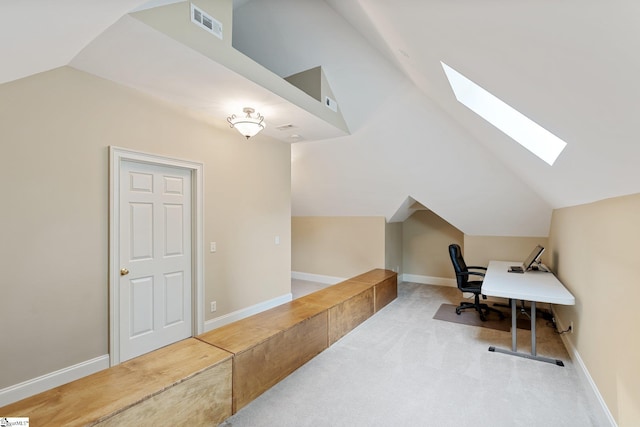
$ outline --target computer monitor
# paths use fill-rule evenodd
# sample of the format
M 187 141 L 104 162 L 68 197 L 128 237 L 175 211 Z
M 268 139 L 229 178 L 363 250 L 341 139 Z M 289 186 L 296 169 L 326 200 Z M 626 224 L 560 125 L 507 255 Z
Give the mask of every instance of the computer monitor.
M 544 252 L 545 248 L 539 245 L 538 244 L 525 260 L 524 263 L 523 267 L 525 271 L 529 270 L 542 254 Z

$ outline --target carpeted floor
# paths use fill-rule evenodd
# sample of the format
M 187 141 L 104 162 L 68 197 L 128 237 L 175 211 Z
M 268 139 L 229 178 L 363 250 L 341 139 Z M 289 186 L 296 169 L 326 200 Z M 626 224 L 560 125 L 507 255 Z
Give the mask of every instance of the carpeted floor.
M 509 332 L 432 319 L 442 303 L 457 304 L 461 298 L 457 288 L 401 283 L 398 298 L 354 330 L 228 419 L 220 426 L 249 427 L 326 427 L 429 426 L 438 427 L 459 426 L 488 427 L 538 426 L 599 427 L 609 425 L 594 397 L 583 382 L 557 334 L 550 328 L 538 327 L 538 354 L 564 360 L 565 367 L 488 351 L 489 345 L 510 348 L 511 337 Z M 518 330 L 519 351 L 530 351 L 530 331 Z

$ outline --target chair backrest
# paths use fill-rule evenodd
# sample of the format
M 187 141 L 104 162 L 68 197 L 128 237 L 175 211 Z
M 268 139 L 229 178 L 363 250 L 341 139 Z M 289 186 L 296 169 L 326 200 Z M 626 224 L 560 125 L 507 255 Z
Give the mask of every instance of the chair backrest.
M 463 287 L 467 284 L 468 280 L 468 275 L 459 273 L 468 272 L 467 266 L 462 255 L 461 249 L 458 244 L 449 244 L 449 252 L 452 263 L 456 274 L 457 284 L 459 288 Z

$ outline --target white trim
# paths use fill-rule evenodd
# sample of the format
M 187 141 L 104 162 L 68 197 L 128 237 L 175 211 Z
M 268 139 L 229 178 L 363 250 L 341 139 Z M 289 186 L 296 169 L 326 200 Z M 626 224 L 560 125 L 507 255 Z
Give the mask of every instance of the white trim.
M 109 233 L 109 331 L 110 366 L 120 364 L 119 329 L 118 325 L 119 319 L 118 305 L 119 297 L 119 256 L 118 231 L 120 226 L 119 213 L 119 200 L 114 196 L 119 189 L 120 164 L 124 161 L 132 161 L 142 163 L 182 168 L 191 170 L 192 178 L 192 251 L 194 290 L 195 297 L 193 303 L 194 322 L 193 335 L 198 335 L 204 332 L 204 254 L 203 247 L 204 225 L 204 167 L 202 163 L 145 153 L 117 147 L 109 146 L 109 204 L 110 208 Z
M 605 418 L 611 427 L 617 427 L 617 424 L 598 388 L 578 352 L 569 338 L 564 334 L 560 335 L 560 336 L 571 358 L 574 363 L 581 378 L 588 386 L 591 390 L 595 399 L 599 405 Z M 552 312 L 557 324 L 558 329 L 562 331 L 567 329 L 560 320 L 552 305 Z
M 327 284 L 333 285 L 341 282 L 347 280 L 346 278 L 342 278 L 338 277 L 322 275 L 301 272 L 291 271 L 291 278 L 293 279 L 310 281 Z
M 59 386 L 108 368 L 109 366 L 109 355 L 103 355 L 41 376 L 21 383 L 10 386 L 0 390 L 0 408 L 23 399 Z
M 453 287 L 457 287 L 457 283 L 455 279 L 435 277 L 429 276 L 409 274 L 402 274 L 402 281 L 423 284 L 435 285 L 442 286 Z
M 249 307 L 232 312 L 210 320 L 206 321 L 204 327 L 204 333 L 256 314 L 288 302 L 292 300 L 292 294 L 288 293 L 279 297 L 259 303 Z

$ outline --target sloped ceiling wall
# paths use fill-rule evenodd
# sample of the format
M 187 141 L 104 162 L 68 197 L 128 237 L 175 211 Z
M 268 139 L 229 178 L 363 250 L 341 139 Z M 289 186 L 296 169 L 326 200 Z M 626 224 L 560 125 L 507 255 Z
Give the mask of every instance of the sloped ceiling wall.
M 88 44 L 122 16 L 148 0 L 116 0 L 107 2 L 95 0 L 36 1 L 7 0 L 0 2 L 0 35 L 2 39 L 0 46 L 0 56 L 2 63 L 0 70 L 0 84 L 66 65 Z
M 249 2 L 235 11 L 238 48 L 276 72 L 284 74 L 318 64 L 323 66 L 353 132 L 351 137 L 293 146 L 294 214 L 344 215 L 369 214 L 402 217 L 393 211 L 411 196 L 468 234 L 546 236 L 551 209 L 640 192 L 640 176 L 635 165 L 640 155 L 635 118 L 640 91 L 636 76 L 640 75 L 640 25 L 640 3 L 632 0 L 615 0 L 611 2 L 555 1 L 452 2 L 441 0 L 390 2 L 371 0 L 348 1 L 268 0 Z M 447 63 L 569 143 L 551 168 L 455 100 L 439 62 Z
M 234 17 L 234 46 L 279 75 L 287 75 L 318 64 L 322 64 L 351 130 L 352 136 L 314 142 L 299 143 L 292 146 L 292 211 L 294 215 L 380 215 L 401 220 L 403 216 L 395 213 L 410 196 L 468 234 L 544 236 L 548 234 L 551 206 L 499 160 L 493 156 L 439 106 L 417 89 L 410 80 L 368 43 L 366 39 L 324 2 L 304 1 L 300 2 L 262 1 L 249 3 L 236 10 Z M 286 17 L 282 12 L 285 2 L 288 6 Z
M 368 0 L 352 1 L 327 0 L 341 15 L 372 43 L 424 93 L 446 111 L 481 144 L 556 208 L 585 203 L 640 191 L 636 161 L 640 153 L 637 137 L 636 116 L 640 87 L 638 83 L 640 38 L 640 3 L 634 0 L 618 0 L 599 2 L 541 0 L 537 1 L 457 1 L 435 0 L 398 3 Z M 553 167 L 548 167 L 473 113 L 455 101 L 439 67 L 441 59 L 567 142 L 568 146 Z
M 490 235 L 546 236 L 552 209 L 640 192 L 640 177 L 635 164 L 640 156 L 637 120 L 640 66 L 640 1 L 626 0 L 586 3 L 582 0 L 492 1 L 411 0 L 400 2 L 372 0 L 235 0 L 234 5 L 234 46 L 281 77 L 322 65 L 352 135 L 293 144 L 293 215 L 381 215 L 396 221 L 410 213 L 406 201 L 413 197 L 467 234 Z M 67 0 L 63 2 L 28 2 L 13 0 L 0 3 L 0 36 L 11 43 L 0 43 L 0 84 L 71 63 L 101 35 L 118 29 L 113 24 L 147 0 Z M 568 142 L 568 146 L 551 168 L 456 101 L 439 64 L 442 60 Z M 109 63 L 114 70 L 128 68 L 125 42 Z M 171 3 L 175 0 L 156 0 L 156 4 Z M 211 76 L 211 88 L 220 87 Z M 201 106 L 184 104 L 187 109 Z

